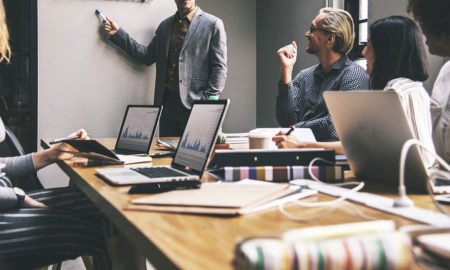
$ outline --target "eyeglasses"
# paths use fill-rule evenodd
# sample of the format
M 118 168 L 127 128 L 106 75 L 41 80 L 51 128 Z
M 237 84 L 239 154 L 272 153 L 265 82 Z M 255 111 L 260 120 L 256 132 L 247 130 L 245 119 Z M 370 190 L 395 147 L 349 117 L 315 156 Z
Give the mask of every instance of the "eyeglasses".
M 325 33 L 331 33 L 330 31 L 322 28 L 315 27 L 315 26 L 311 24 L 308 30 L 311 33 L 313 33 L 317 31 L 321 31 Z

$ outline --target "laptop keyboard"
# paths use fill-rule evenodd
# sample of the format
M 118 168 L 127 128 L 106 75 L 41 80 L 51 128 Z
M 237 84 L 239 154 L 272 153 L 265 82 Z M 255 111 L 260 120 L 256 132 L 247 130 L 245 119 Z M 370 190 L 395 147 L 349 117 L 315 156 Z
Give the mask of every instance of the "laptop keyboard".
M 150 178 L 175 177 L 182 176 L 188 176 L 185 174 L 183 174 L 172 169 L 167 167 L 142 167 L 140 168 L 133 168 L 131 169 L 146 176 Z

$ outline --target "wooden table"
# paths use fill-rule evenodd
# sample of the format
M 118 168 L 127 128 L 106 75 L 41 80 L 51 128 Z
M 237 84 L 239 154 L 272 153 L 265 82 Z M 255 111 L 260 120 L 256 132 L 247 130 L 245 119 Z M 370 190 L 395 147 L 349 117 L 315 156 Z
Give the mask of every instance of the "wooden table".
M 192 269 L 232 269 L 232 262 L 234 255 L 234 247 L 237 239 L 244 237 L 266 234 L 296 228 L 363 221 L 363 219 L 354 214 L 339 208 L 332 212 L 313 222 L 299 223 L 288 220 L 276 209 L 258 214 L 229 218 L 193 215 L 145 212 L 123 210 L 130 200 L 149 195 L 131 195 L 127 194 L 129 187 L 115 187 L 108 184 L 95 175 L 95 168 L 73 168 L 66 162 L 59 162 L 59 165 L 71 179 L 123 233 L 127 237 L 145 254 L 151 263 L 158 269 L 171 269 L 175 268 Z M 393 219 L 398 226 L 416 223 L 393 215 L 380 212 L 364 206 L 355 204 L 357 208 L 363 210 L 365 214 L 382 219 Z M 412 195 L 411 197 L 418 206 L 435 210 L 430 197 L 425 195 Z M 170 158 L 162 158 L 154 159 L 152 163 L 141 164 L 138 166 L 161 165 L 170 164 Z M 101 143 L 112 148 L 115 143 L 114 139 L 101 139 Z M 321 194 L 310 198 L 310 200 L 328 200 L 332 197 Z M 302 211 L 295 206 L 287 207 L 293 213 L 300 215 Z M 49 146 L 43 139 L 40 144 L 44 149 Z M 395 196 L 384 192 L 378 192 L 390 196 Z M 209 179 L 204 174 L 204 180 Z M 383 190 L 378 187 L 373 188 Z

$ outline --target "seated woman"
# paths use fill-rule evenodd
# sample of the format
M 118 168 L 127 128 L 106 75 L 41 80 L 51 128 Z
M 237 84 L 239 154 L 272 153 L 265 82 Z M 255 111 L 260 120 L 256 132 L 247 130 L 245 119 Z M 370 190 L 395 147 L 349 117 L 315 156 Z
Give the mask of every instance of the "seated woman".
M 362 52 L 367 61 L 367 73 L 370 77 L 370 85 L 372 89 L 384 89 L 384 91 L 393 91 L 397 92 L 415 137 L 431 149 L 434 149 L 431 134 L 430 98 L 422 84 L 428 77 L 428 67 L 424 43 L 421 32 L 413 20 L 402 16 L 392 16 L 375 21 L 370 27 L 370 34 L 367 45 Z M 274 137 L 273 140 L 279 148 L 319 148 L 334 149 L 337 154 L 345 154 L 341 142 L 309 142 L 301 141 L 292 135 L 288 136 L 281 134 Z M 434 160 L 428 153 L 422 152 L 427 165 L 431 166 Z

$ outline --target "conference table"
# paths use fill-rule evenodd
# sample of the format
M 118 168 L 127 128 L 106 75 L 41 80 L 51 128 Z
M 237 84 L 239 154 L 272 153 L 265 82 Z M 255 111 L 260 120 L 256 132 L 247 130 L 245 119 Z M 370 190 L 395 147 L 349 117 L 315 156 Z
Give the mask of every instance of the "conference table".
M 276 208 L 255 214 L 236 217 L 224 217 L 124 210 L 131 200 L 150 195 L 131 195 L 127 193 L 130 187 L 125 186 L 119 187 L 110 185 L 94 174 L 97 167 L 75 167 L 71 165 L 71 161 L 61 161 L 57 164 L 70 178 L 72 183 L 88 196 L 92 201 L 147 258 L 156 269 L 232 269 L 235 245 L 238 240 L 243 238 L 276 233 L 291 229 L 325 225 L 366 221 L 361 217 L 350 211 L 344 206 L 322 215 L 317 219 L 306 222 L 294 222 L 283 216 Z M 386 213 L 381 212 L 352 202 L 355 207 L 371 217 L 394 220 L 397 226 L 416 224 L 416 222 Z M 417 206 L 437 211 L 429 195 L 410 195 Z M 394 197 L 394 189 L 378 184 L 374 184 L 367 187 L 370 191 L 383 195 Z M 170 164 L 171 158 L 156 158 L 150 163 L 145 163 L 130 165 L 125 165 L 132 167 Z M 293 214 L 301 216 L 306 216 L 305 209 L 294 205 L 290 205 L 286 208 Z M 321 201 L 333 199 L 333 197 L 321 194 L 306 199 L 312 201 Z M 109 148 L 113 148 L 116 139 L 96 139 Z M 205 173 L 201 181 L 213 181 L 213 177 Z M 42 139 L 41 146 L 45 149 L 49 147 L 48 140 Z M 323 209 L 308 210 L 308 214 L 319 214 Z M 119 167 L 124 165 L 114 165 Z

